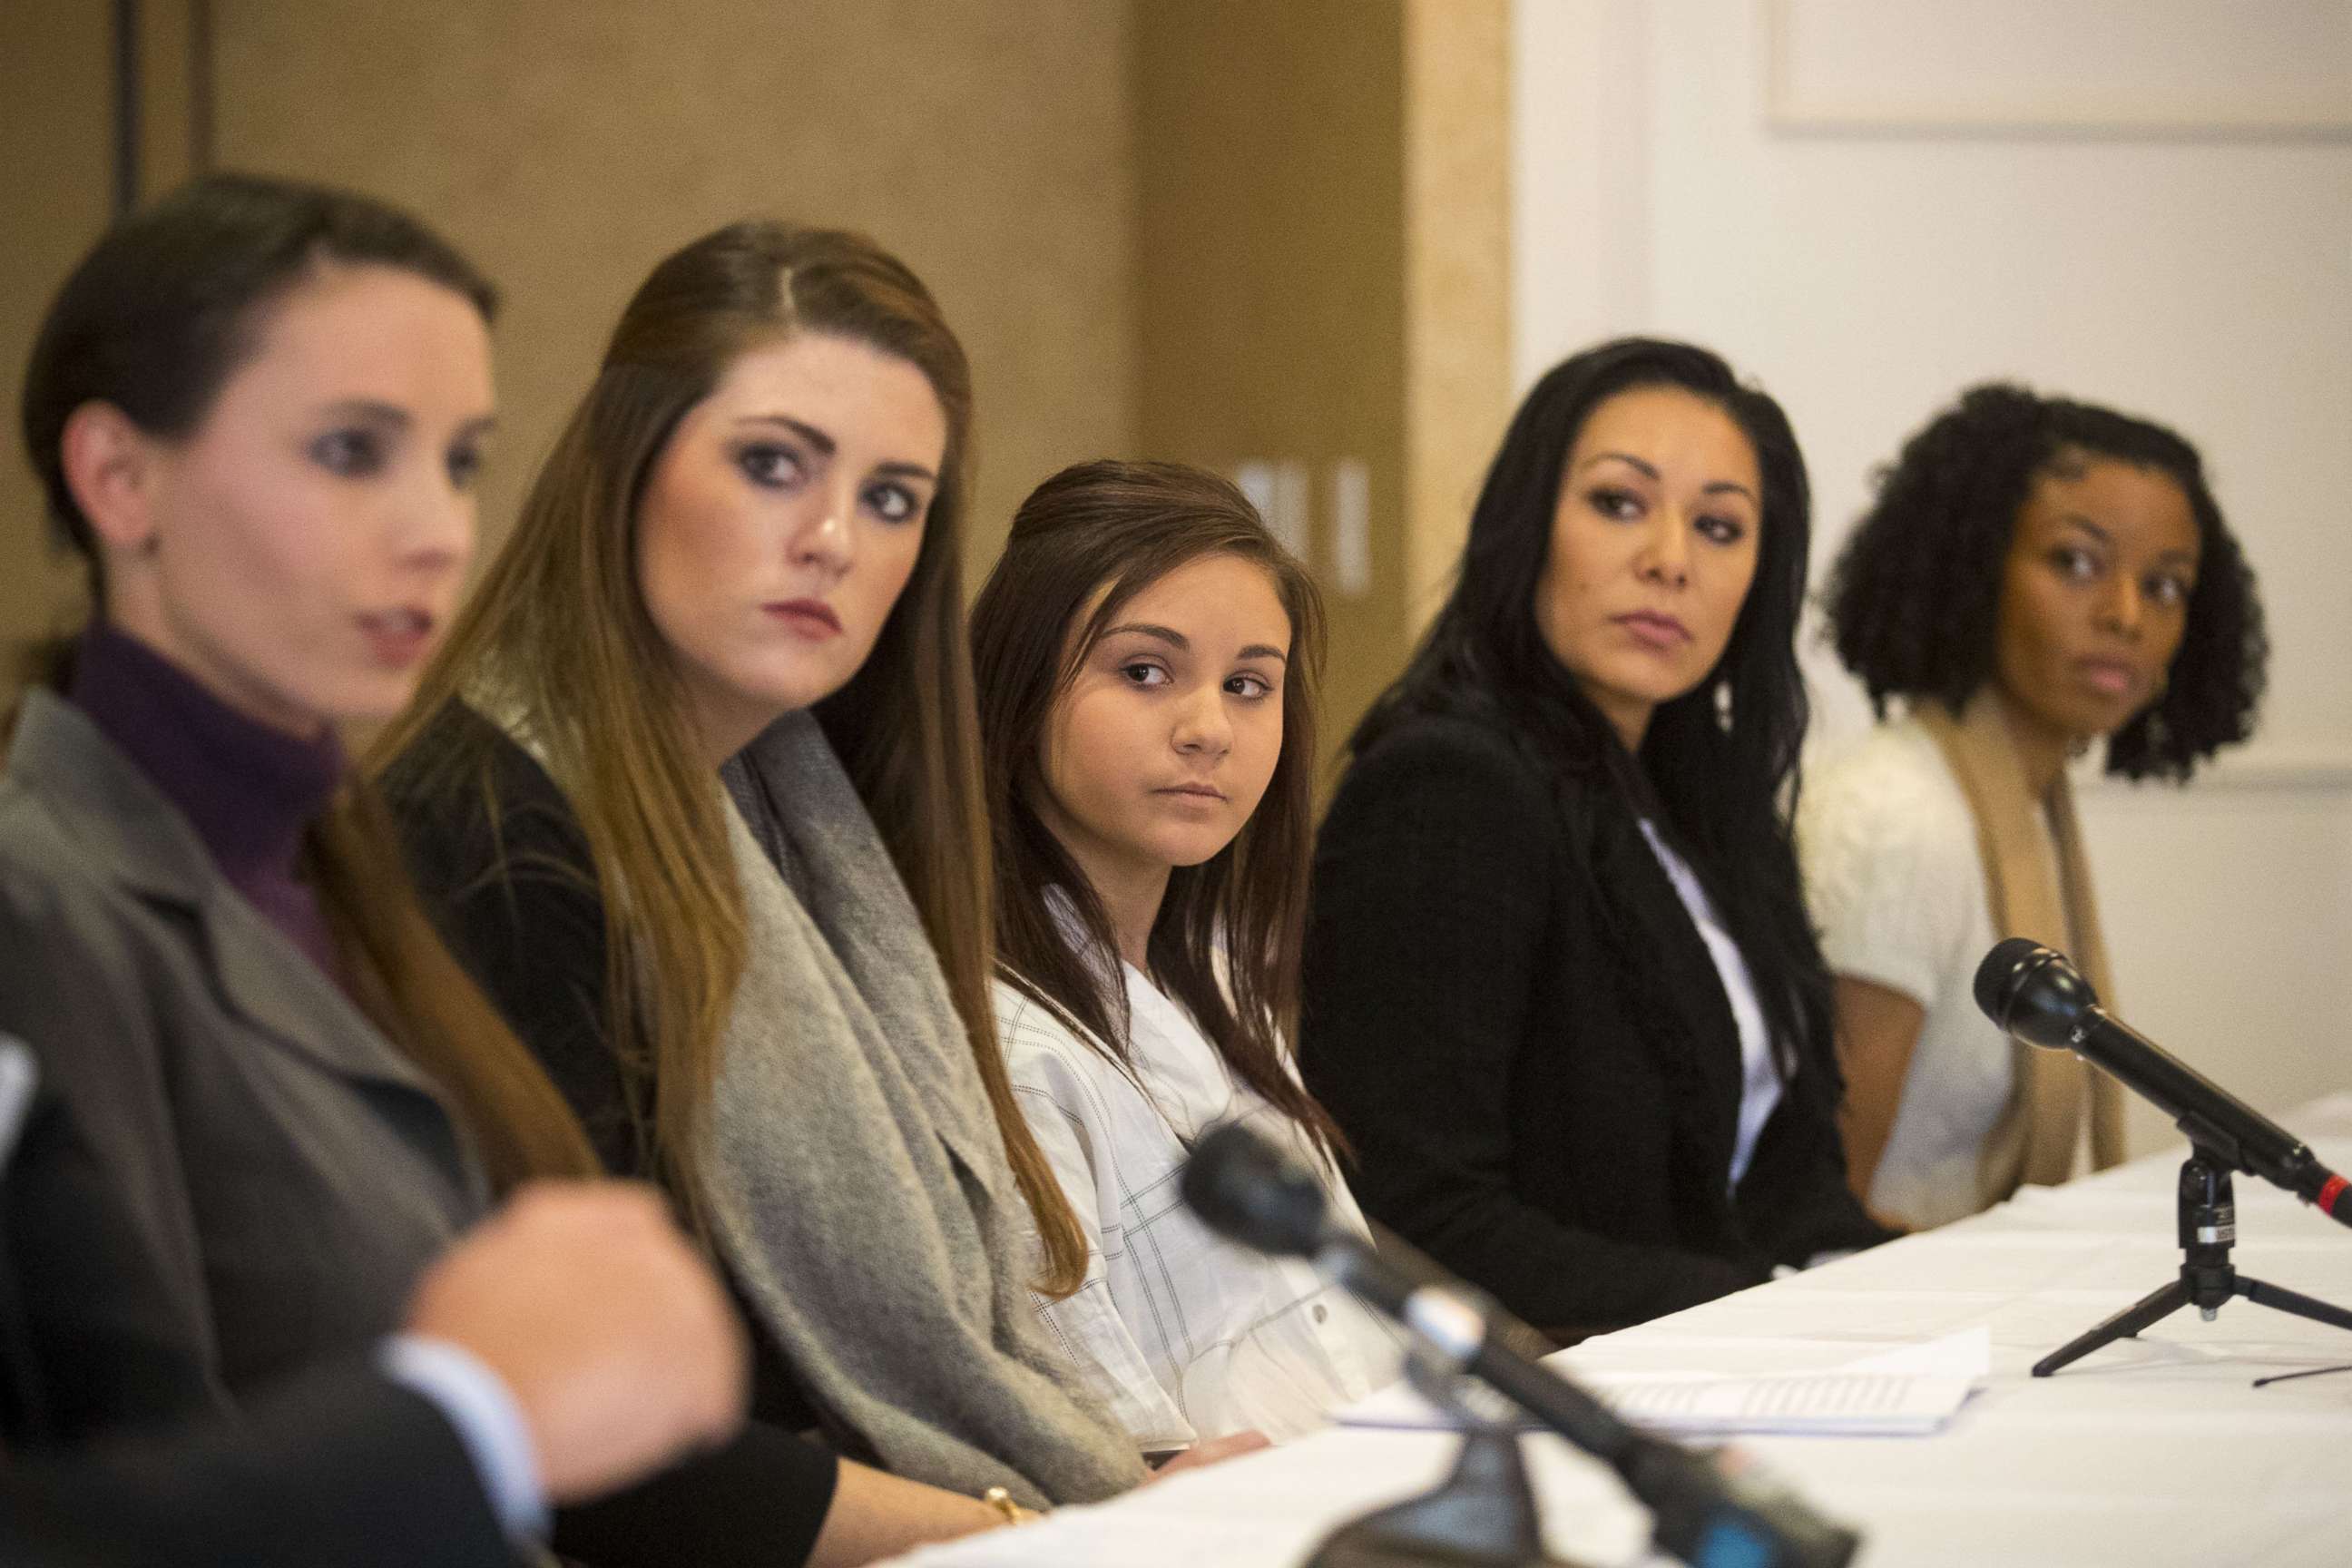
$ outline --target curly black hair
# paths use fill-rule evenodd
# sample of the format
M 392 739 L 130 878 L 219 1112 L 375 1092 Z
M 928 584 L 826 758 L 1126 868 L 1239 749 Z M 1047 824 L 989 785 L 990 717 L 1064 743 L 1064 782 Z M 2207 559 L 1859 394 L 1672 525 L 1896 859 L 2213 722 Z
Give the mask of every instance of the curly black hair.
M 2164 695 L 2108 738 L 2105 767 L 2113 774 L 2185 781 L 2198 762 L 2250 735 L 2265 682 L 2268 646 L 2253 574 L 2210 492 L 2197 449 L 2168 428 L 2101 406 L 2040 395 L 2018 384 L 1989 384 L 1972 388 L 1906 441 L 1895 463 L 1877 474 L 1877 495 L 1838 558 L 1824 597 L 1829 636 L 1843 663 L 1861 679 L 1882 717 L 1889 697 L 1928 698 L 1958 707 L 1992 674 L 2004 563 L 2017 520 L 2036 479 L 2070 453 L 2110 458 L 2165 473 L 2179 483 L 2190 503 L 2200 542 L 2200 563 Z

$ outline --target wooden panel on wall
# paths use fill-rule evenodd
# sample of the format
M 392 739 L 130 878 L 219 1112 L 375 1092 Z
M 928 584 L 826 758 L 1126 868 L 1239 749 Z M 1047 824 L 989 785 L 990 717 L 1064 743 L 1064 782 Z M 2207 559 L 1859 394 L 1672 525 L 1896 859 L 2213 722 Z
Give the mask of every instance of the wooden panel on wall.
M 1510 50 L 1512 16 L 1507 0 L 1407 0 L 1405 155 L 1407 278 L 1405 597 L 1408 628 L 1416 634 L 1444 600 L 1466 536 L 1470 511 L 1511 409 L 1511 331 Z
M 1509 389 L 1509 7 L 1506 0 L 1156 0 L 1139 14 L 1136 99 L 1140 209 L 1139 434 L 1147 450 L 1236 473 L 1270 505 L 1276 530 L 1303 548 L 1331 607 L 1331 665 L 1322 712 L 1327 755 L 1399 670 L 1454 564 L 1477 484 L 1507 414 Z
M 1402 8 L 1352 0 L 1155 0 L 1138 12 L 1136 112 L 1140 189 L 1139 432 L 1144 451 L 1235 473 L 1244 462 L 1266 464 L 1280 510 L 1302 507 L 1299 531 L 1330 602 L 1332 646 L 1323 710 L 1327 752 L 1397 668 L 1403 601 L 1405 298 Z M 1360 462 L 1370 539 L 1360 592 L 1338 592 L 1331 521 L 1342 461 Z
M 609 0 L 215 0 L 215 139 L 220 164 L 341 182 L 413 206 L 442 226 L 502 284 L 509 303 L 498 333 L 504 427 L 486 493 L 486 531 L 502 537 L 537 460 L 583 387 L 625 298 L 660 256 L 719 224 L 751 214 L 776 215 L 864 228 L 902 255 L 935 290 L 972 354 L 978 388 L 980 482 L 969 563 L 984 570 L 1020 496 L 1055 467 L 1129 446 L 1131 431 L 1132 293 L 1126 0 L 1068 5 L 1049 1 L 706 0 L 681 9 Z
M 48 551 L 43 507 L 18 436 L 22 375 L 41 318 L 68 268 L 107 224 L 110 210 L 113 174 L 110 7 L 81 0 L 8 0 L 0 7 L 0 411 L 5 411 L 5 457 L 0 457 L 0 643 L 11 644 L 54 630 L 78 574 L 59 569 Z

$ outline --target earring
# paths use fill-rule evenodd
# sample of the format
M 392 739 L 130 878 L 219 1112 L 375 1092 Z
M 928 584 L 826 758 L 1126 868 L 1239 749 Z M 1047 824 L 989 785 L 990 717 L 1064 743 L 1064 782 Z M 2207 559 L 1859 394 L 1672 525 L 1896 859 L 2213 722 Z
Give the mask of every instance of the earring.
M 1717 681 L 1715 689 L 1714 700 L 1716 720 L 1719 730 L 1726 734 L 1732 733 L 1734 727 L 1734 707 L 1731 682 L 1727 677 Z

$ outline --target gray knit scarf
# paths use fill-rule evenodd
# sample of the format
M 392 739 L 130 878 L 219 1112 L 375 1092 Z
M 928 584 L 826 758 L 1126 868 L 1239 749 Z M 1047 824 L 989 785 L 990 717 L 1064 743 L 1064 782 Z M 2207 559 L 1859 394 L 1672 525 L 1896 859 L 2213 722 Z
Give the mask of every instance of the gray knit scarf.
M 713 1233 L 748 1298 L 842 1437 L 864 1446 L 894 1473 L 970 1494 L 1001 1484 L 1027 1506 L 1099 1500 L 1134 1486 L 1146 1474 L 1133 1445 L 1046 1336 L 1022 1275 L 1036 1254 L 1034 1229 L 940 964 L 879 835 L 814 717 L 797 712 L 779 721 L 721 770 L 731 800 L 730 832 L 747 914 L 750 959 L 731 1008 L 712 1103 L 706 1180 Z

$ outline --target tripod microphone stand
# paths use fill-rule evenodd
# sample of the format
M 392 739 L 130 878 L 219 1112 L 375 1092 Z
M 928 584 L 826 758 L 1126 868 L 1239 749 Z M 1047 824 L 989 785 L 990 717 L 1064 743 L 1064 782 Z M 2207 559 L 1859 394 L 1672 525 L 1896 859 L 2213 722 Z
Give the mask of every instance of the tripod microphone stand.
M 1461 1363 L 1417 1336 L 1410 1348 L 1404 1367 L 1409 1381 L 1431 1404 L 1462 1423 L 1463 1442 L 1449 1477 L 1434 1489 L 1349 1521 L 1324 1540 L 1308 1561 L 1306 1568 L 1576 1568 L 1545 1554 L 1537 1500 L 1520 1447 L 1523 1426 L 1514 1412 L 1481 1408 Z
M 2232 1297 L 2352 1331 L 2352 1312 L 2237 1272 L 2230 1258 L 2236 1233 L 2231 1169 L 2200 1145 L 2192 1145 L 2193 1152 L 2181 1167 L 2178 1194 L 2178 1236 L 2184 1257 L 2177 1278 L 2035 1363 L 2032 1375 L 2042 1378 L 2121 1338 L 2133 1337 L 2182 1308 L 2195 1305 L 2209 1322 Z
M 2001 1031 L 2039 1048 L 2069 1051 L 2107 1073 L 2164 1111 L 2189 1140 L 2193 1152 L 2181 1168 L 2177 1229 L 2184 1256 L 2178 1278 L 2036 1363 L 2032 1375 L 2043 1378 L 2119 1338 L 2134 1336 L 2182 1307 L 2195 1305 L 2209 1321 L 2232 1295 L 2334 1327 L 2352 1330 L 2352 1312 L 2237 1273 L 2229 1258 L 2236 1229 L 2231 1173 L 2238 1170 L 2268 1181 L 2337 1222 L 2352 1227 L 2351 1182 L 2325 1166 L 2299 1139 L 2099 1007 L 2095 991 L 2064 955 L 2022 937 L 1997 943 L 1978 968 L 1973 989 L 1979 1007 Z

